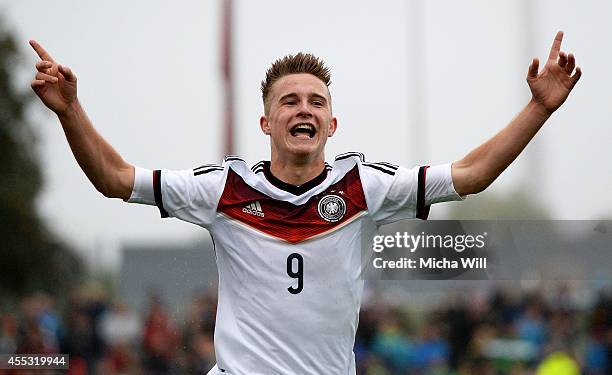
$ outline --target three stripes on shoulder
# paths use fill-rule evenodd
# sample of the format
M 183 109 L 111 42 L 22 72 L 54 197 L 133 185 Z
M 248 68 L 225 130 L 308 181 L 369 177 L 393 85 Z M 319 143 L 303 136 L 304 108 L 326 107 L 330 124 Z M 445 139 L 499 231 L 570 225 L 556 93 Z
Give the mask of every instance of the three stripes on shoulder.
M 223 166 L 216 164 L 206 164 L 199 167 L 193 169 L 194 175 L 195 176 L 196 176 L 204 174 L 215 171 L 221 171 L 225 168 Z M 224 157 L 224 162 L 232 161 L 235 160 L 245 162 L 242 158 L 233 155 L 229 155 Z
M 204 165 L 193 169 L 194 176 L 196 176 L 204 174 L 215 171 L 223 171 L 224 168 L 218 165 L 212 164 L 206 164 Z
M 360 159 L 363 166 L 375 169 L 390 175 L 394 175 L 399 166 L 391 163 L 385 162 L 366 162 L 364 154 L 359 152 L 349 152 L 338 155 L 335 159 L 336 161 L 345 159 L 356 156 Z

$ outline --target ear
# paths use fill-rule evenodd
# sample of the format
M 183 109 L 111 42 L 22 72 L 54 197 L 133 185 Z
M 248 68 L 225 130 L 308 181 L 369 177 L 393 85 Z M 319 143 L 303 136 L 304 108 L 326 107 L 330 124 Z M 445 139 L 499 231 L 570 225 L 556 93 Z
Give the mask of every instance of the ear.
M 337 128 L 337 118 L 333 117 L 329 125 L 328 133 L 328 137 L 332 137 L 334 134 Z
M 269 135 L 271 134 L 271 130 L 266 116 L 261 116 L 260 119 L 260 127 L 262 131 L 265 135 Z

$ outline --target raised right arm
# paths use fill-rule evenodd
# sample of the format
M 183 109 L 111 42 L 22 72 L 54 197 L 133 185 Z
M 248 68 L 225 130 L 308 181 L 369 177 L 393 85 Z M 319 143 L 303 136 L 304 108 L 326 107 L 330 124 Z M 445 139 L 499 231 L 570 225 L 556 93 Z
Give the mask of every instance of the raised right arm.
M 36 65 L 37 72 L 31 86 L 37 95 L 46 106 L 57 114 L 73 154 L 79 165 L 96 189 L 107 197 L 126 200 L 130 197 L 134 183 L 134 167 L 123 160 L 117 151 L 97 132 L 80 103 L 77 96 L 77 80 L 75 75 L 68 67 L 57 64 L 41 45 L 32 40 L 30 44 L 41 59 Z

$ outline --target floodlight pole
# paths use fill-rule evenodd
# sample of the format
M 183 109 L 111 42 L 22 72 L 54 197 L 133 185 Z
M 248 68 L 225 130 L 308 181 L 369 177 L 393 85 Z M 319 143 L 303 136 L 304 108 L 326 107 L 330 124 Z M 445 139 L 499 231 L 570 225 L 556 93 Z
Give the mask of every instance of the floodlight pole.
M 221 67 L 224 91 L 223 114 L 223 156 L 235 154 L 233 129 L 234 125 L 234 99 L 232 63 L 232 0 L 222 0 L 222 30 L 221 34 L 222 38 L 221 45 Z
M 409 107 L 409 126 L 410 132 L 409 136 L 413 139 L 407 143 L 411 145 L 410 150 L 410 163 L 415 165 L 427 162 L 428 126 L 427 105 L 428 101 L 427 68 L 427 48 L 425 15 L 426 5 L 424 1 L 420 0 L 409 0 L 408 5 L 408 77 L 409 86 L 408 93 L 411 104 Z
M 539 51 L 535 51 L 536 42 L 535 15 L 537 4 L 531 0 L 521 0 L 519 3 L 518 16 L 518 25 L 521 50 L 518 55 L 521 60 L 521 65 L 524 65 L 524 71 L 526 75 L 528 65 Z M 535 137 L 531 142 L 530 146 L 525 150 L 525 158 L 527 161 L 528 168 L 526 173 L 527 189 L 535 194 L 534 199 L 537 199 L 539 192 L 545 192 L 547 188 L 546 183 L 544 167 L 546 152 L 546 144 L 542 142 L 541 137 Z M 525 85 L 520 85 L 520 95 L 521 103 L 529 99 L 531 94 L 525 90 Z M 540 70 L 543 68 L 546 61 L 541 59 L 547 56 L 541 56 Z

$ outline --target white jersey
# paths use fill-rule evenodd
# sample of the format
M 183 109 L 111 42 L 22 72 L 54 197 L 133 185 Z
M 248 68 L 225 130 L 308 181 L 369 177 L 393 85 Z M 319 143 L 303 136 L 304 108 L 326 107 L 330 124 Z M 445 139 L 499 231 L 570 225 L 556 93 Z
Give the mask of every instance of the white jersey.
M 218 310 L 215 332 L 216 366 L 210 374 L 356 374 L 353 348 L 363 287 L 361 252 L 363 228 L 415 217 L 426 218 L 430 203 L 460 199 L 452 184 L 450 165 L 409 169 L 386 163 L 367 163 L 359 152 L 337 156 L 332 166 L 327 164 L 321 175 L 300 187 L 285 184 L 270 173 L 269 162 L 259 162 L 251 168 L 239 157 L 227 157 L 222 166 L 210 165 L 182 171 L 137 169 L 133 193 L 129 201 L 157 205 L 163 217 L 172 216 L 209 229 L 214 242 L 219 276 Z

